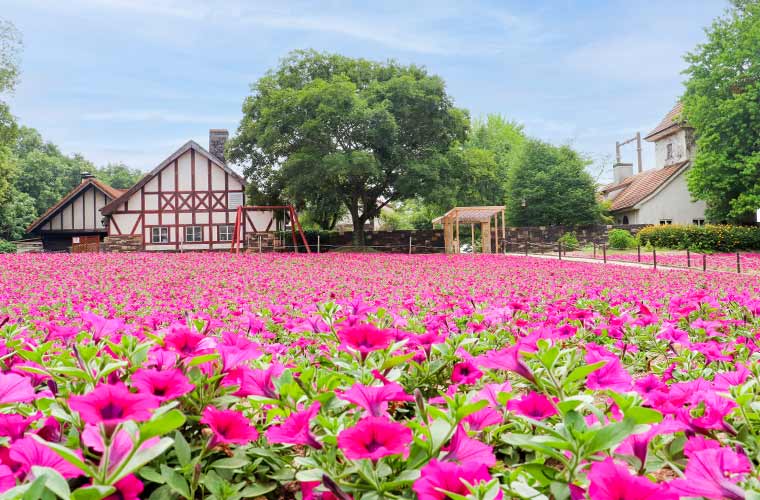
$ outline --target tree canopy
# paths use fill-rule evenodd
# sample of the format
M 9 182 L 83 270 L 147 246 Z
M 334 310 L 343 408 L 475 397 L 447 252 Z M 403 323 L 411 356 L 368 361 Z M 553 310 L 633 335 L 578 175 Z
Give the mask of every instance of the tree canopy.
M 690 192 L 696 198 L 706 201 L 708 218 L 713 221 L 751 222 L 756 209 L 760 208 L 760 49 L 760 2 L 748 0 L 732 0 L 732 7 L 725 16 L 715 20 L 710 28 L 706 30 L 707 41 L 685 57 L 688 63 L 686 89 L 683 99 L 684 117 L 695 130 L 697 141 L 696 157 L 688 178 Z
M 536 139 L 529 139 L 526 143 L 519 162 L 509 173 L 506 191 L 506 215 L 510 225 L 520 226 L 563 225 L 579 225 L 597 223 L 600 219 L 600 208 L 596 198 L 596 190 L 594 181 L 586 169 L 589 162 L 568 146 L 557 147 Z
M 295 51 L 285 58 L 278 67 L 264 76 L 252 88 L 253 94 L 244 101 L 242 119 L 236 136 L 229 142 L 229 158 L 243 164 L 246 175 L 252 184 L 265 187 L 283 185 L 288 196 L 299 202 L 316 204 L 321 199 L 342 202 L 353 220 L 355 243 L 364 244 L 364 222 L 378 216 L 383 206 L 392 201 L 406 199 L 423 194 L 437 177 L 441 163 L 430 160 L 445 154 L 453 142 L 464 139 L 467 123 L 467 112 L 455 107 L 447 93 L 442 79 L 417 66 L 404 66 L 392 61 L 382 63 L 311 51 Z

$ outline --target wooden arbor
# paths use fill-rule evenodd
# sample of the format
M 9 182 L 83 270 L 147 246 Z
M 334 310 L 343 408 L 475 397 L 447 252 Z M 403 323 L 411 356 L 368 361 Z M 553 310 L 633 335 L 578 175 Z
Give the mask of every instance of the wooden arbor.
M 245 227 L 245 222 L 247 211 L 259 211 L 272 212 L 276 210 L 282 210 L 288 214 L 290 221 L 294 252 L 298 253 L 298 247 L 296 235 L 297 230 L 305 247 L 308 254 L 312 254 L 310 248 L 297 216 L 295 208 L 291 205 L 285 205 L 281 206 L 239 206 L 237 209 L 232 244 L 230 250 L 233 253 L 239 253 L 241 244 L 241 236 L 240 232 L 241 226 Z
M 499 252 L 499 218 L 501 218 L 501 225 L 502 239 L 506 239 L 505 218 L 505 206 L 475 206 L 471 207 L 456 207 L 441 216 L 432 220 L 433 225 L 442 224 L 444 231 L 445 253 L 460 253 L 460 223 L 470 225 L 473 254 L 475 251 L 475 224 L 481 224 L 481 252 L 486 253 Z M 491 235 L 492 231 L 490 223 L 493 218 L 495 241 L 492 250 Z

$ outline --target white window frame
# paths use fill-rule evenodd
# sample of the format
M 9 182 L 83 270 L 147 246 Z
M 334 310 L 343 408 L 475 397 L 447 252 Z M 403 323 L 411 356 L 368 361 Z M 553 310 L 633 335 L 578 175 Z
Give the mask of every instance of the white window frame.
M 217 225 L 217 240 L 221 242 L 230 242 L 233 240 L 234 230 L 234 225 L 232 224 Z M 222 230 L 225 230 L 225 233 L 229 233 L 227 238 L 222 238 Z
M 668 143 L 666 146 L 666 159 L 671 159 L 674 157 L 673 150 L 673 145 L 672 143 Z
M 203 227 L 199 225 L 193 226 L 184 226 L 184 243 L 199 243 L 203 242 Z
M 164 243 L 169 243 L 169 232 L 168 227 L 163 226 L 159 227 L 151 227 L 151 243 L 157 244 Z

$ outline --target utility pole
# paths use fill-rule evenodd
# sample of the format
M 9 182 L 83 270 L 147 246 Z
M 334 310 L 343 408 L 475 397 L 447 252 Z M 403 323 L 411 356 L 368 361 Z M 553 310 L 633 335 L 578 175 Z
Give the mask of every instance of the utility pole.
M 638 173 L 642 173 L 642 154 L 641 137 L 640 132 L 637 132 L 635 137 L 629 139 L 622 142 L 616 141 L 616 164 L 622 163 L 621 154 L 621 147 L 630 143 L 636 140 L 637 148 L 637 161 Z

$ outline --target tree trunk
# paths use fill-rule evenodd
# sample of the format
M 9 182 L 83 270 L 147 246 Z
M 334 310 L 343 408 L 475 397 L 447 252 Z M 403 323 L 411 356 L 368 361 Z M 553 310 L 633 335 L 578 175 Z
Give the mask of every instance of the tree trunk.
M 352 242 L 354 246 L 359 247 L 363 247 L 366 245 L 365 230 L 365 224 L 364 217 L 354 217 L 352 213 L 353 232 L 352 237 Z

